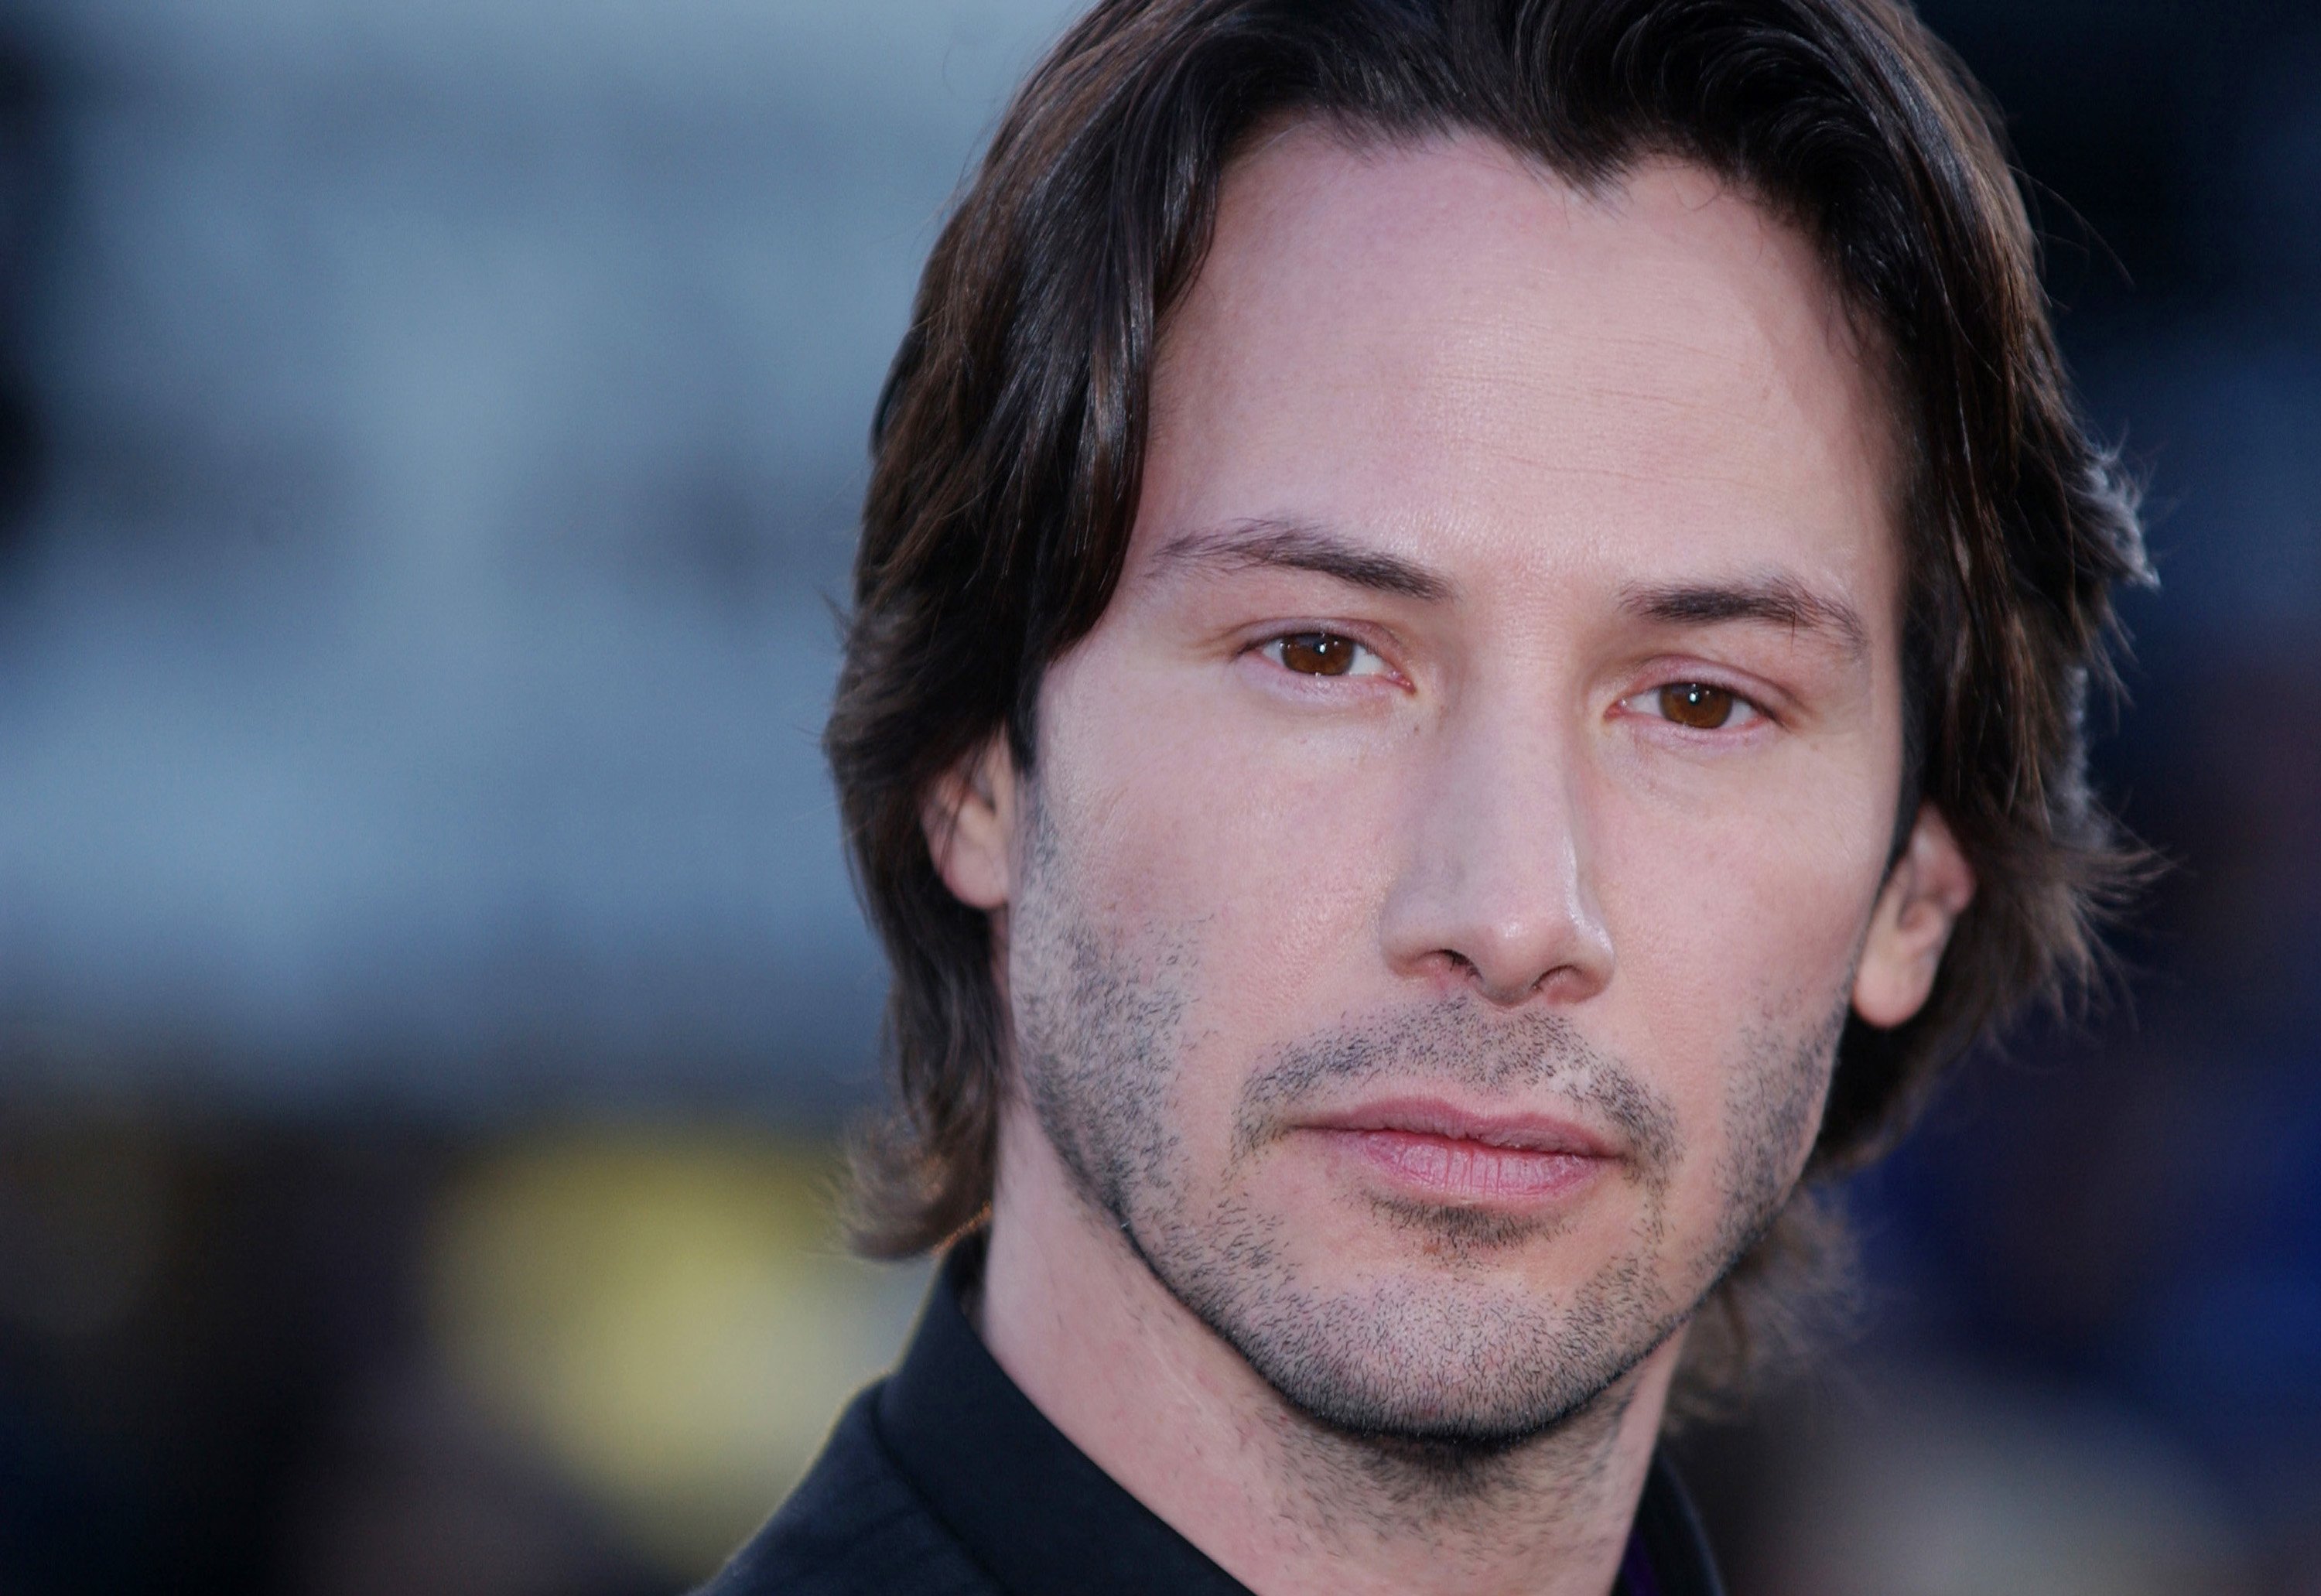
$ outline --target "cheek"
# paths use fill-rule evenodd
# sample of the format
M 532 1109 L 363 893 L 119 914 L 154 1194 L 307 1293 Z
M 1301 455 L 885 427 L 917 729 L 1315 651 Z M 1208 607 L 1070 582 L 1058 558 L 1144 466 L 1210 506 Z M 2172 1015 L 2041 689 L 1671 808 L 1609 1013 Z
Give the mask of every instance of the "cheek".
M 1618 960 L 1609 1014 L 1621 1052 L 1647 1066 L 1676 1101 L 1692 1143 L 1719 1147 L 1716 1158 L 1695 1161 L 1690 1179 L 1705 1182 L 1743 1151 L 1731 1143 L 1779 1141 L 1784 1168 L 1808 1145 L 1828 1071 L 1825 1051 L 1845 1007 L 1854 962 L 1883 869 L 1885 835 L 1876 793 L 1822 782 L 1820 791 L 1796 790 L 1776 803 L 1660 809 L 1645 804 L 1608 804 L 1598 808 L 1593 873 Z
M 1737 796 L 1734 800 L 1655 804 L 1612 794 L 1597 806 L 1591 875 L 1614 938 L 1620 978 L 1651 996 L 1654 1008 L 1671 1014 L 1715 1014 L 1729 1025 L 1762 1012 L 1785 1013 L 1801 1002 L 1816 1008 L 1843 987 L 1860 946 L 1883 873 L 1888 822 L 1870 782 L 1849 782 L 1807 766 L 1798 780 Z
M 1197 954 L 1201 1023 L 1213 1040 L 1260 1044 L 1334 1017 L 1361 994 L 1337 990 L 1350 975 L 1375 969 L 1375 915 L 1385 890 L 1379 862 L 1388 857 L 1388 761 L 1372 757 L 1374 740 L 1246 725 L 1252 715 L 1225 694 L 1196 695 L 1170 675 L 1137 671 L 1091 651 L 1043 689 L 1041 789 L 1073 859 L 1076 881 L 1088 909 L 1133 935 L 1171 932 Z

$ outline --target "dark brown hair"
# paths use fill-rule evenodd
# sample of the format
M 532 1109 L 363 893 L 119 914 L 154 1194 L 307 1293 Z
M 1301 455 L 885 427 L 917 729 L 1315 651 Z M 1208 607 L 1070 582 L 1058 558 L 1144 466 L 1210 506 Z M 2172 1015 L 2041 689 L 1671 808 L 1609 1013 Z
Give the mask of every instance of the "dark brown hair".
M 1305 114 L 1387 141 L 1464 129 L 1496 139 L 1581 187 L 1602 187 L 1647 156 L 1690 160 L 1740 187 L 1812 238 L 1854 309 L 1889 351 L 1907 465 L 1906 817 L 1922 793 L 1947 819 L 1980 880 L 1922 1013 L 1891 1031 L 1849 1026 L 1809 1174 L 1838 1171 L 1880 1147 L 1940 1069 L 2028 997 L 2080 990 L 2095 969 L 2094 920 L 2125 887 L 2134 861 L 2089 793 L 2082 719 L 2091 683 L 2108 680 L 2115 585 L 2145 576 L 2133 494 L 2077 416 L 2047 316 L 2032 231 L 1989 111 L 1950 54 L 1892 0 L 1104 0 L 1053 48 L 1018 93 L 933 251 L 879 406 L 843 666 L 826 738 L 858 880 L 894 967 L 885 1038 L 898 1101 L 857 1157 L 857 1243 L 881 1255 L 922 1251 L 973 1221 L 989 1201 L 1009 1026 L 992 980 L 987 917 L 953 898 L 934 871 L 921 825 L 930 785 L 1003 729 L 1020 769 L 1032 768 L 1033 709 L 1044 667 L 1094 626 L 1119 577 L 1139 490 L 1151 375 L 1167 314 L 1202 261 L 1224 167 L 1259 124 Z M 1796 1237 L 1775 1234 L 1734 1273 L 1734 1289 L 1763 1273 Z M 1734 1289 L 1716 1304 L 1746 1338 Z

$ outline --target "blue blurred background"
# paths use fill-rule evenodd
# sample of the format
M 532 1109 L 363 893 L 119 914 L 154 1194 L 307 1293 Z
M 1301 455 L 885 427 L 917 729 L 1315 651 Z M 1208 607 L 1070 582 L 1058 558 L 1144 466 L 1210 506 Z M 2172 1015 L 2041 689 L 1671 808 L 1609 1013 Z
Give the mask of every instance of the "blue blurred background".
M 835 1133 L 867 1097 L 881 970 L 849 891 L 817 751 L 870 404 L 940 212 L 1012 84 L 1069 13 L 1057 0 L 18 0 L 0 11 L 0 1593 L 670 1591 L 709 1569 L 795 1477 L 842 1397 L 899 1342 L 922 1276 L 843 1259 L 826 1227 Z M 1872 1283 L 1863 1335 L 1742 1424 L 1684 1442 L 1743 1596 L 2007 1596 L 2007 1592 L 2321 1592 L 2321 14 L 2277 0 L 1941 0 L 1925 13 L 2003 102 L 2040 210 L 2065 340 L 2096 416 L 2150 480 L 2163 594 L 2133 600 L 2132 704 L 2105 722 L 2105 789 L 2178 866 L 2126 936 L 2130 1000 L 2089 1026 L 2032 1026 L 1971 1067 L 1897 1158 L 1854 1187 Z

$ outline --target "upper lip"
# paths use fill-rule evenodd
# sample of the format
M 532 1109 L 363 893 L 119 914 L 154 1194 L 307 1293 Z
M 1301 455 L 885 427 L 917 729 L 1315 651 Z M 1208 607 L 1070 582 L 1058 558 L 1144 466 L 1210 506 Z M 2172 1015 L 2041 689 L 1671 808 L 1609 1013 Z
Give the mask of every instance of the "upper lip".
M 1601 1158 L 1616 1156 L 1616 1150 L 1606 1138 L 1573 1121 L 1550 1115 L 1524 1111 L 1488 1111 L 1471 1109 L 1433 1098 L 1398 1098 L 1370 1100 L 1298 1120 L 1303 1128 L 1344 1132 L 1391 1131 L 1435 1135 L 1512 1150 Z

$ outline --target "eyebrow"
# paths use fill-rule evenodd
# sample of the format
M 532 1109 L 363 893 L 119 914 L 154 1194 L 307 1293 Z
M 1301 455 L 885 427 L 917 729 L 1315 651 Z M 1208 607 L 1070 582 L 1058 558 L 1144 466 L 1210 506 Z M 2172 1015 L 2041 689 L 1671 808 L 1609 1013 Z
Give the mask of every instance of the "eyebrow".
M 1185 566 L 1226 571 L 1271 568 L 1312 571 L 1356 587 L 1428 602 L 1446 601 L 1455 595 L 1455 586 L 1447 577 L 1406 559 L 1354 544 L 1326 527 L 1300 520 L 1261 517 L 1180 534 L 1157 549 L 1152 560 L 1160 568 Z
M 1667 623 L 1698 625 L 1738 621 L 1760 623 L 1830 637 L 1851 657 L 1860 658 L 1869 652 L 1869 633 L 1858 609 L 1842 597 L 1817 592 L 1792 576 L 1779 574 L 1743 581 L 1628 588 L 1622 596 L 1622 607 L 1634 616 Z

